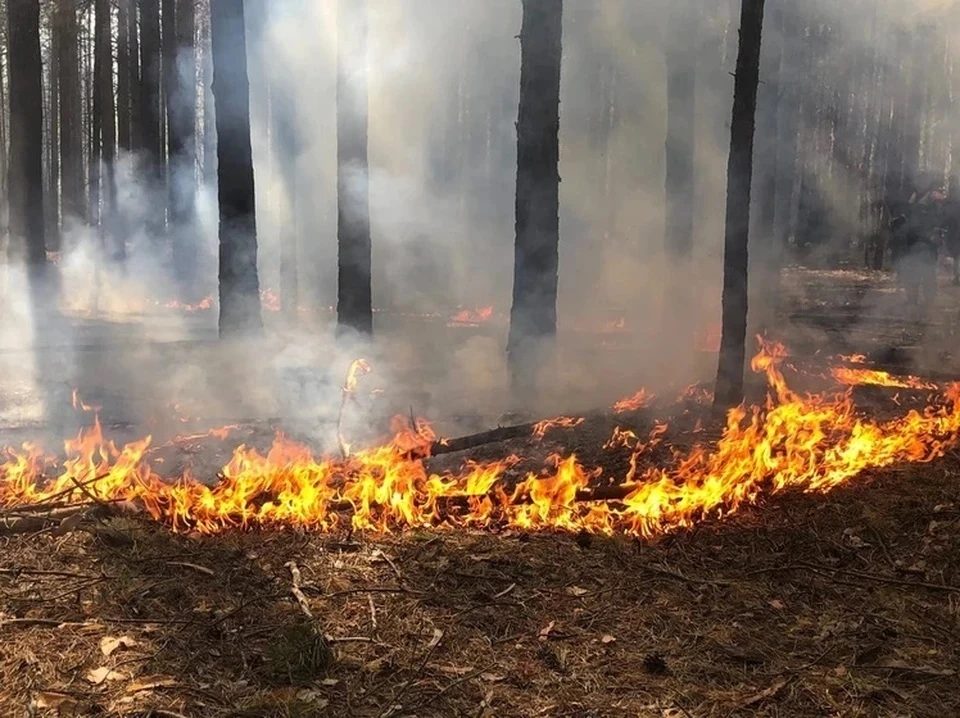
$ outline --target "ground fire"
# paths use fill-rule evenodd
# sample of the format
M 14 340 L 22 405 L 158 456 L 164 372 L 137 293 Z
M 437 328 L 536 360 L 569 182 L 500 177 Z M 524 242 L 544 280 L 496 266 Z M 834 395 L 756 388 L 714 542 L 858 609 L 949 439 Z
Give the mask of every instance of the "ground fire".
M 854 478 L 861 471 L 901 462 L 927 462 L 939 457 L 956 444 L 960 430 L 960 385 L 946 386 L 923 411 L 912 410 L 891 420 L 875 421 L 858 414 L 850 392 L 801 395 L 789 389 L 779 366 L 788 355 L 781 345 L 764 342 L 751 367 L 768 381 L 769 396 L 765 406 L 738 407 L 728 413 L 725 431 L 715 446 L 696 446 L 684 452 L 676 450 L 672 465 L 636 470 L 636 456 L 649 446 L 622 432 L 608 444 L 610 450 L 625 449 L 633 452 L 631 473 L 595 495 L 594 485 L 601 472 L 581 464 L 576 455 L 552 456 L 542 470 L 510 483 L 505 476 L 520 457 L 485 463 L 468 462 L 459 473 L 431 474 L 425 458 L 410 458 L 416 448 L 423 454 L 435 438 L 426 423 L 397 421 L 394 439 L 383 445 L 344 454 L 343 458 L 314 457 L 306 447 L 279 435 L 265 456 L 241 444 L 222 471 L 218 485 L 208 487 L 188 474 L 173 483 L 162 480 L 149 461 L 150 437 L 118 447 L 104 437 L 100 420 L 65 444 L 66 459 L 60 462 L 31 445 L 8 450 L 1 469 L 0 500 L 7 509 L 41 503 L 128 502 L 177 531 L 216 532 L 234 528 L 300 526 L 322 532 L 348 528 L 378 532 L 437 527 L 548 529 L 651 536 L 691 526 L 706 518 L 726 516 L 769 495 L 789 489 L 823 493 Z M 564 418 L 537 424 L 532 434 L 542 437 L 550 428 L 577 426 L 578 419 Z M 344 397 L 351 395 L 368 365 L 357 361 L 351 369 Z M 632 396 L 630 406 L 642 406 Z

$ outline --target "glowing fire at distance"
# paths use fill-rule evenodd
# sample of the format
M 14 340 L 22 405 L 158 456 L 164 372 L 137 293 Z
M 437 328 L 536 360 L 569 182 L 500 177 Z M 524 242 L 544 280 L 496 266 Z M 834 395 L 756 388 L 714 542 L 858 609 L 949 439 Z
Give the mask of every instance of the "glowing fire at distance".
M 13 507 L 56 498 L 63 501 L 122 500 L 132 502 L 175 529 L 210 533 L 232 528 L 298 526 L 323 532 L 350 528 L 382 532 L 413 528 L 510 526 L 525 529 L 553 529 L 652 536 L 730 514 L 763 498 L 790 489 L 819 494 L 846 483 L 863 470 L 904 462 L 929 462 L 960 444 L 960 384 L 946 386 L 923 412 L 912 410 L 892 420 L 876 421 L 857 415 L 850 393 L 800 395 L 789 389 L 779 368 L 787 354 L 779 344 L 764 344 L 752 363 L 753 370 L 766 376 L 770 396 L 763 406 L 740 407 L 728 412 L 725 432 L 715 445 L 673 450 L 671 465 L 642 468 L 636 458 L 643 449 L 636 437 L 622 436 L 623 448 L 631 451 L 630 472 L 622 478 L 619 501 L 588 501 L 598 470 L 583 466 L 575 456 L 553 457 L 541 472 L 529 473 L 515 482 L 508 476 L 519 460 L 515 456 L 493 463 L 468 463 L 457 473 L 430 473 L 423 461 L 410 456 L 409 440 L 420 444 L 433 434 L 424 426 L 405 426 L 391 442 L 343 458 L 313 457 L 307 448 L 278 435 L 266 456 L 241 444 L 223 470 L 221 483 L 208 487 L 185 475 L 176 483 L 164 483 L 145 458 L 151 437 L 118 448 L 103 437 L 99 420 L 65 444 L 65 461 L 46 456 L 34 444 L 7 450 L 0 468 L 0 506 Z M 663 440 L 660 426 L 649 442 Z
M 466 327 L 477 327 L 487 323 L 492 319 L 494 312 L 493 306 L 486 306 L 475 309 L 463 308 L 450 317 L 448 324 L 449 326 Z
M 838 383 L 850 386 L 869 385 L 896 388 L 927 390 L 938 390 L 938 385 L 914 376 L 897 376 L 881 370 L 872 370 L 863 368 L 841 367 L 833 367 L 830 374 Z

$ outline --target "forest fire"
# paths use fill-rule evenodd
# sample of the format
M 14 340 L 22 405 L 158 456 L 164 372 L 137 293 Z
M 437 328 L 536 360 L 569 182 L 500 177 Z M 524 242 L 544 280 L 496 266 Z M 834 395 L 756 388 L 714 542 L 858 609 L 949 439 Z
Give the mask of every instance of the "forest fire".
M 882 370 L 874 370 L 862 368 L 840 367 L 833 367 L 830 374 L 838 383 L 851 386 L 864 385 L 870 385 L 894 388 L 926 390 L 938 390 L 937 385 L 915 376 L 898 376 Z
M 451 316 L 448 325 L 452 327 L 478 327 L 489 322 L 493 318 L 494 312 L 493 306 L 486 306 L 474 309 L 465 308 L 459 310 Z
M 509 526 L 522 529 L 553 529 L 650 536 L 693 525 L 704 518 L 725 516 L 768 495 L 788 489 L 822 493 L 850 480 L 863 470 L 903 462 L 926 462 L 941 456 L 957 442 L 960 429 L 960 385 L 951 385 L 923 412 L 912 411 L 891 421 L 875 422 L 857 415 L 850 393 L 799 396 L 788 387 L 778 367 L 787 355 L 780 345 L 766 343 L 751 364 L 754 371 L 765 374 L 771 394 L 766 406 L 739 407 L 729 412 L 724 433 L 716 445 L 676 451 L 672 466 L 637 469 L 636 454 L 644 445 L 634 441 L 610 442 L 610 447 L 634 451 L 631 472 L 614 491 L 595 496 L 590 484 L 600 471 L 582 465 L 574 455 L 552 457 L 539 474 L 531 472 L 514 484 L 506 474 L 520 460 L 513 456 L 492 463 L 467 463 L 461 472 L 434 474 L 410 450 L 427 448 L 434 435 L 425 423 L 397 420 L 396 436 L 388 443 L 338 458 L 312 456 L 309 450 L 279 434 L 265 456 L 242 444 L 222 471 L 220 484 L 207 487 L 187 474 L 175 483 L 164 482 L 146 459 L 151 443 L 150 436 L 118 448 L 104 437 L 99 419 L 64 446 L 67 459 L 59 462 L 28 443 L 20 450 L 7 449 L 0 470 L 0 503 L 8 509 L 45 502 L 129 502 L 175 530 L 208 533 L 234 528 L 299 526 L 324 532 L 349 528 L 381 532 L 412 528 Z M 348 381 L 352 393 L 363 370 L 358 362 Z M 542 427 L 574 425 L 578 420 L 559 419 Z

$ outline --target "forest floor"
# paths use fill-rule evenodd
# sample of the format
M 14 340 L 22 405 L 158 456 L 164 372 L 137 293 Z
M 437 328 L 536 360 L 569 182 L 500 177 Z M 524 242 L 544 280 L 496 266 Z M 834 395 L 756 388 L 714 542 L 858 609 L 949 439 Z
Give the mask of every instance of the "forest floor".
M 382 536 L 279 531 L 227 532 L 213 536 L 175 534 L 139 515 L 117 517 L 77 531 L 6 536 L 0 554 L 0 716 L 92 715 L 155 718 L 327 716 L 892 716 L 960 715 L 960 451 L 934 462 L 869 471 L 828 495 L 783 494 L 733 515 L 655 540 L 522 532 L 414 531 Z M 952 296 L 946 291 L 935 315 L 920 322 L 906 315 L 893 327 L 884 303 L 890 284 L 882 276 L 853 273 L 787 274 L 786 284 L 800 286 L 783 312 L 796 318 L 790 334 L 812 362 L 817 351 L 864 351 L 873 361 L 952 373 Z M 603 466 L 605 476 L 622 476 L 629 455 L 599 450 L 615 425 L 645 432 L 659 419 L 670 418 L 664 446 L 644 456 L 648 463 L 669 461 L 669 447 L 712 442 L 721 428 L 706 408 L 693 401 L 666 409 L 662 404 L 624 416 L 596 413 L 575 429 L 553 432 L 542 443 L 521 439 L 472 452 L 468 458 L 487 459 L 518 452 L 537 466 L 551 450 L 576 451 L 585 464 Z M 873 417 L 899 410 L 887 390 L 857 389 L 856 405 Z M 195 457 L 203 466 L 221 459 L 223 447 L 206 447 L 207 459 Z M 466 457 L 436 458 L 437 470 Z M 249 438 L 253 444 L 270 439 L 265 428 Z

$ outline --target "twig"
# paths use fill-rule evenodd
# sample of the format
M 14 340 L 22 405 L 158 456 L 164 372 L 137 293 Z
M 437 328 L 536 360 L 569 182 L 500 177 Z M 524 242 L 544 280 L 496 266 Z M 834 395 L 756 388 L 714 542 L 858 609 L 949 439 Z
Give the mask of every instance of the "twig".
M 679 580 L 683 582 L 695 585 L 729 586 L 734 585 L 732 581 L 704 579 L 686 576 L 678 572 L 671 570 L 646 564 L 641 567 L 650 572 Z
M 378 718 L 383 718 L 391 713 L 394 707 L 402 698 L 413 684 L 414 680 L 422 675 L 429 661 L 436 649 L 440 644 L 445 636 L 445 631 L 441 630 L 438 636 L 432 640 L 424 657 L 419 665 L 413 678 L 405 682 L 401 689 L 388 701 L 385 709 L 378 714 Z
M 491 664 L 483 668 L 478 669 L 454 681 L 446 686 L 436 694 L 426 701 L 414 707 L 415 709 L 420 710 L 425 709 L 441 698 L 442 696 L 467 682 L 471 681 L 492 669 L 497 664 Z M 412 714 L 416 711 L 410 711 Z
M 284 565 L 290 569 L 292 580 L 291 592 L 296 599 L 299 606 L 303 613 L 312 621 L 314 618 L 309 606 L 309 602 L 303 593 L 300 587 L 301 583 L 301 574 L 299 569 L 295 562 L 291 561 Z
M 880 575 L 850 570 L 820 566 L 804 562 L 798 562 L 795 566 L 823 574 L 831 572 L 886 584 L 942 591 L 954 593 L 960 593 L 960 587 L 944 584 L 936 584 L 928 582 L 911 581 L 886 577 Z
M 42 510 L 47 507 L 57 500 L 73 493 L 76 488 L 84 488 L 110 476 L 110 473 L 104 473 L 93 478 L 82 482 L 75 482 L 75 486 L 50 495 L 35 503 L 18 506 L 13 506 L 1 512 L 0 515 L 4 515 L 8 513 L 27 512 L 38 510 Z

